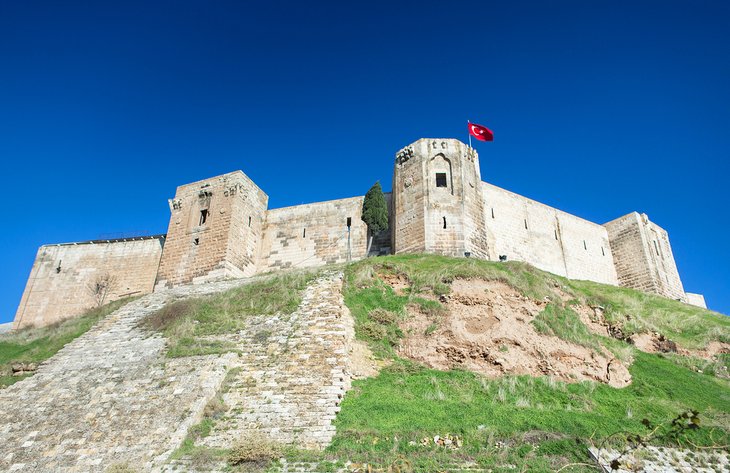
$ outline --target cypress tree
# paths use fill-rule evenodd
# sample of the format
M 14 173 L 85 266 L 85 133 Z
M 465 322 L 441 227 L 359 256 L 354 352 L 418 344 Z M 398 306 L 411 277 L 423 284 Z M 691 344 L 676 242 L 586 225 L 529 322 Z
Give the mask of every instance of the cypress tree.
M 374 234 L 379 233 L 388 229 L 388 209 L 382 189 L 378 180 L 366 194 L 364 198 L 362 210 L 362 219 L 368 227 L 370 234 L 368 243 L 367 254 L 369 254 Z

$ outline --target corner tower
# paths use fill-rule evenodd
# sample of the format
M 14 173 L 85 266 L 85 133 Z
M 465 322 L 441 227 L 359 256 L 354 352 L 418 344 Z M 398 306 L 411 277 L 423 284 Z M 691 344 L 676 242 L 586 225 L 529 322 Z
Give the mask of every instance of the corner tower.
M 614 255 L 617 274 L 620 285 L 664 296 L 670 298 L 687 302 L 688 298 L 683 287 L 674 258 L 667 231 L 650 221 L 647 215 L 633 212 L 603 225 L 608 231 L 611 248 Z M 697 297 L 694 304 L 702 306 L 704 302 L 700 303 Z
M 396 154 L 392 196 L 393 219 L 392 244 L 394 253 L 408 253 L 425 252 L 453 256 L 463 256 L 468 255 L 485 259 L 490 258 L 485 228 L 484 209 L 478 155 L 474 149 L 455 139 L 430 139 L 423 138 L 405 147 Z
M 224 277 L 246 277 L 255 274 L 269 197 L 241 171 L 231 173 L 177 187 L 175 198 L 169 201 L 171 216 L 166 240 L 157 276 L 157 285 L 170 286 Z

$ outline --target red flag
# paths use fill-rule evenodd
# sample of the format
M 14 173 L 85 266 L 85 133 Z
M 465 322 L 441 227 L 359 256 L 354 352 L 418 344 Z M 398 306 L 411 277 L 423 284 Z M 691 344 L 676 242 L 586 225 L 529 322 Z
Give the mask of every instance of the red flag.
M 491 130 L 484 126 L 472 123 L 468 123 L 469 133 L 473 136 L 478 140 L 483 141 L 493 141 L 493 133 Z

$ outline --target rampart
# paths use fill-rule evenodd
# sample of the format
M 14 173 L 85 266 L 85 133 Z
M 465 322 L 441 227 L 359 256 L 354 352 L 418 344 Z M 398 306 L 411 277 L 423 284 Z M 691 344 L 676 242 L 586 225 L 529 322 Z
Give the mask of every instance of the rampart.
M 573 279 L 590 280 L 607 284 L 617 285 L 618 281 L 607 230 L 604 226 L 599 225 L 487 183 L 482 182 L 487 236 L 494 253 L 512 259 L 524 261 L 544 270 Z
M 614 253 L 616 254 L 616 266 L 620 284 L 625 286 L 663 295 L 667 297 L 688 302 L 677 268 L 669 241 L 668 233 L 663 229 L 649 220 L 647 215 L 634 212 L 606 224 Z
M 89 289 L 95 278 L 109 273 L 119 284 L 108 296 L 107 301 L 123 296 L 146 293 L 158 288 L 218 279 L 247 277 L 261 272 L 345 262 L 367 257 L 369 234 L 361 216 L 363 196 L 268 210 L 268 195 L 240 170 L 178 187 L 174 198 L 169 201 L 171 215 L 166 236 L 40 247 L 15 319 L 15 328 L 46 324 L 77 315 L 93 304 Z M 395 156 L 392 194 L 385 194 L 390 210 L 390 229 L 374 237 L 370 255 L 421 252 L 494 260 L 505 259 L 525 261 L 552 273 L 572 278 L 625 286 L 704 306 L 704 298 L 699 294 L 685 294 L 666 231 L 649 220 L 645 214 L 632 213 L 601 226 L 482 181 L 477 151 L 456 139 L 421 139 L 399 150 Z
M 108 292 L 102 302 L 109 302 L 120 298 L 145 294 L 152 291 L 165 239 L 163 235 L 130 239 L 100 240 L 66 244 L 46 245 L 39 248 L 14 321 L 14 329 L 32 326 L 45 326 L 78 315 L 97 304 L 95 284 L 107 280 Z
M 364 196 L 355 197 L 269 210 L 267 214 L 260 259 L 258 268 L 260 272 L 299 267 L 307 267 L 338 263 L 360 259 L 366 256 L 369 235 L 367 227 L 361 219 Z M 381 235 L 374 243 L 371 252 L 378 254 L 383 246 Z M 390 194 L 385 194 L 386 201 L 390 202 Z M 389 234 L 384 239 L 390 241 Z

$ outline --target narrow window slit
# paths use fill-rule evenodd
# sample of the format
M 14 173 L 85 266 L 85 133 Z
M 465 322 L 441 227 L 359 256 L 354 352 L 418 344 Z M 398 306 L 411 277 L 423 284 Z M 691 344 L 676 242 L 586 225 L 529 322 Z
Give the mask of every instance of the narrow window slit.
M 494 210 L 495 209 L 491 208 L 491 216 L 494 220 L 495 217 Z
M 248 218 L 248 226 L 251 227 L 252 218 L 250 215 Z
M 652 242 L 654 243 L 655 251 L 658 257 L 660 254 L 658 248 L 657 241 L 655 240 Z
M 585 240 L 583 240 L 584 248 L 586 251 L 587 249 L 587 245 Z
M 306 236 L 306 228 L 304 228 L 303 231 L 303 238 L 307 237 Z
M 558 240 L 558 237 L 557 230 L 554 230 L 554 234 L 555 240 Z
M 446 218 L 444 215 L 443 220 L 443 229 L 446 229 L 447 227 Z
M 203 225 L 206 223 L 209 213 L 208 209 L 204 209 L 200 211 L 200 214 L 199 225 Z
M 605 255 L 604 247 L 601 247 L 602 255 L 602 256 L 606 256 Z
M 528 224 L 526 219 L 525 218 L 524 223 L 525 229 L 528 229 Z

